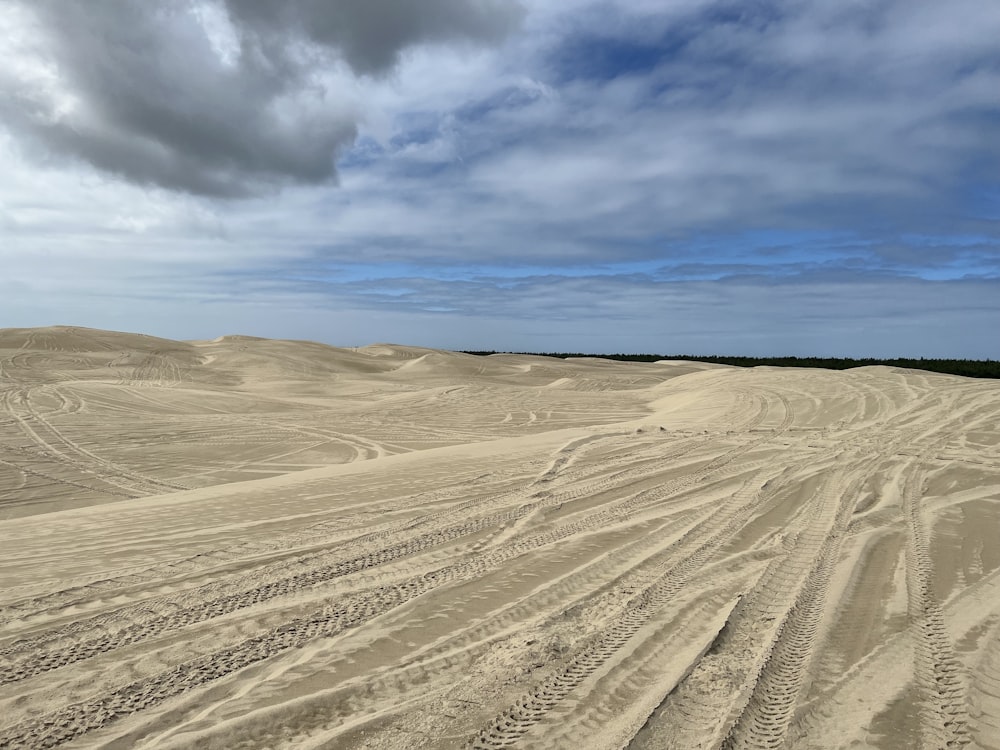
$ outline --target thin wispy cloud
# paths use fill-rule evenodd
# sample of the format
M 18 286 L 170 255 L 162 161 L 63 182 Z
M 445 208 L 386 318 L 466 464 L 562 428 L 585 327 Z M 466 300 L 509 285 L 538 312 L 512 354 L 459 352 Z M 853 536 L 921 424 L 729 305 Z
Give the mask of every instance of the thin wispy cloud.
M 143 328 L 144 320 L 123 312 L 137 296 L 156 297 L 158 334 L 198 336 L 237 330 L 350 343 L 356 343 L 385 338 L 449 347 L 848 354 L 996 356 L 988 331 L 1000 324 L 1000 6 L 979 0 L 749 3 L 700 0 L 673 3 L 440 0 L 426 3 L 181 1 L 149 5 L 115 1 L 72 4 L 3 0 L 5 68 L 0 74 L 0 258 L 8 270 L 0 285 L 11 326 L 63 322 Z M 184 315 L 168 315 L 170 294 L 187 301 Z

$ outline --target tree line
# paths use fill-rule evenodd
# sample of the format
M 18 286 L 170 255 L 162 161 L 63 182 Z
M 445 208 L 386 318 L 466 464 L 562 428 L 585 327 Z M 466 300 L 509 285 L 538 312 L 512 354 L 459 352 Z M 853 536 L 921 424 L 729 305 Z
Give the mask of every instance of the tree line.
M 977 378 L 1000 378 L 1000 360 L 935 359 L 893 358 L 889 359 L 869 358 L 800 357 L 793 356 L 777 357 L 748 357 L 744 356 L 702 355 L 624 354 L 597 354 L 554 352 L 504 352 L 509 353 L 562 358 L 592 357 L 620 361 L 653 362 L 660 360 L 686 360 L 743 367 L 766 366 L 816 368 L 843 370 L 865 366 L 881 365 Z M 476 350 L 463 350 L 464 353 L 483 356 L 500 353 L 496 351 Z

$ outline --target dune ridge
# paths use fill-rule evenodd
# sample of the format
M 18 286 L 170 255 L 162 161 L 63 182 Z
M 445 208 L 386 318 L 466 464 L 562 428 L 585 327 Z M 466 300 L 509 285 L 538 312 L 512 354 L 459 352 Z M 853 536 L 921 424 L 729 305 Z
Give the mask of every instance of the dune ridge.
M 843 372 L 731 367 L 684 362 L 635 363 L 509 355 L 477 356 L 390 344 L 353 348 L 235 336 L 188 342 L 62 326 L 43 329 L 0 329 L 0 747 L 241 748 L 1000 748 L 1000 383 L 879 366 Z

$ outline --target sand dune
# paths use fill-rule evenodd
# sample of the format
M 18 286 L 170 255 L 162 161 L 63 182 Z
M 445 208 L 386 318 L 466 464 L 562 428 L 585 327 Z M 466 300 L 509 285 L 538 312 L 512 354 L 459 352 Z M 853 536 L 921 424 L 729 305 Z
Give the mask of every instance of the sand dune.
M 198 343 L 60 327 L 0 330 L 0 747 L 137 748 L 943 748 L 1000 748 L 1000 383 L 877 367 L 840 372 L 498 355 L 482 357 L 386 344 L 350 349 L 232 335 Z

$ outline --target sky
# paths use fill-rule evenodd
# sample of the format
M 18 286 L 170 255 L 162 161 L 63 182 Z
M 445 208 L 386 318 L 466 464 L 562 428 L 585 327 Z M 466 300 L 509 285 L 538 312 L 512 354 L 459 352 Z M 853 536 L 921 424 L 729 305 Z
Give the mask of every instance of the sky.
M 0 328 L 67 324 L 199 340 L 232 333 L 321 341 L 343 347 L 388 342 L 452 349 L 755 355 L 1000 358 L 1000 3 L 990 0 L 286 0 L 162 0 L 0 0 Z

